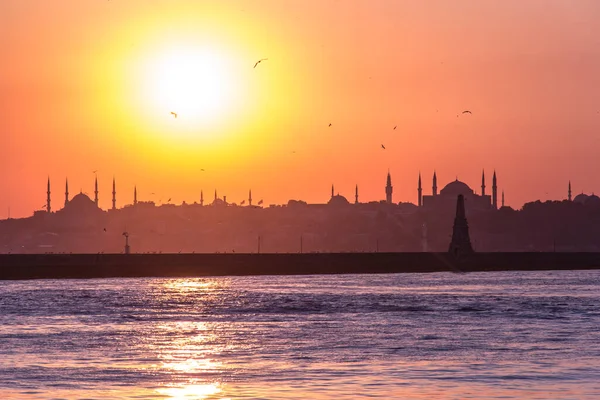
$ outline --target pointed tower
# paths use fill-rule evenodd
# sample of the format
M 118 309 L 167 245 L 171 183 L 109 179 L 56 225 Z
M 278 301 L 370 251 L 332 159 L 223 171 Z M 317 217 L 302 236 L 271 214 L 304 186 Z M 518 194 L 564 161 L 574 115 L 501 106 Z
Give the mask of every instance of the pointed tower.
M 485 181 L 485 173 L 483 169 L 482 174 L 481 192 L 482 197 L 483 196 L 485 196 L 485 186 L 486 188 Z
M 95 189 L 94 193 L 95 195 L 94 201 L 96 206 L 98 206 L 99 201 L 98 196 L 98 181 L 96 176 L 95 181 Z
M 418 207 L 422 207 L 422 186 L 421 175 L 419 171 L 418 180 L 418 187 L 417 192 L 418 190 Z
M 252 206 L 252 192 L 250 188 L 249 192 L 249 196 L 248 201 L 249 206 Z
M 391 181 L 391 176 L 389 171 L 388 169 L 387 180 L 385 189 L 386 195 L 386 201 L 389 205 L 390 204 L 392 203 L 392 199 L 393 189 Z
M 66 179 L 65 190 L 65 207 L 66 207 L 69 201 L 69 195 L 68 182 L 68 178 Z
M 215 188 L 214 197 L 214 199 L 215 203 L 218 197 L 217 196 L 217 191 Z
M 572 201 L 572 198 L 571 183 L 569 179 L 568 188 L 568 201 Z
M 504 207 L 505 205 L 505 201 L 504 190 L 502 191 L 501 206 Z
M 474 253 L 470 240 L 469 233 L 464 204 L 464 198 L 462 194 L 459 194 L 457 200 L 456 215 L 455 217 L 451 242 L 448 251 L 456 257 L 466 254 Z
M 134 197 L 133 204 L 136 205 L 137 205 L 138 202 L 137 197 L 137 186 L 134 186 Z
M 200 200 L 200 204 L 202 207 L 204 203 L 203 192 L 201 189 Z
M 492 205 L 493 209 L 497 209 L 497 179 L 495 170 L 494 170 L 492 182 Z
M 334 186 L 332 183 L 331 192 L 331 198 L 335 197 L 334 196 Z
M 115 210 L 116 210 L 116 183 L 115 178 L 113 175 L 112 190 L 112 209 Z
M 51 213 L 51 192 L 50 183 L 50 179 L 48 176 L 47 187 L 47 198 L 46 211 L 49 213 Z
M 436 171 L 434 170 L 433 178 L 432 193 L 433 196 L 437 196 L 437 180 Z
M 359 204 L 359 198 L 358 189 L 358 185 L 356 185 L 355 190 L 355 204 Z

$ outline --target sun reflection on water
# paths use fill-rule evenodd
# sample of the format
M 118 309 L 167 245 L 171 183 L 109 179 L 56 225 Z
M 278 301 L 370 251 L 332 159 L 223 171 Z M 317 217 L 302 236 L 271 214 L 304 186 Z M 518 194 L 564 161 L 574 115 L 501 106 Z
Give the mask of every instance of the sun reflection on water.
M 183 387 L 173 387 L 157 389 L 158 393 L 171 399 L 199 399 L 197 400 L 208 399 L 220 393 L 222 390 L 219 383 L 212 383 L 210 384 L 194 384 Z M 229 400 L 226 398 L 219 398 L 222 400 Z

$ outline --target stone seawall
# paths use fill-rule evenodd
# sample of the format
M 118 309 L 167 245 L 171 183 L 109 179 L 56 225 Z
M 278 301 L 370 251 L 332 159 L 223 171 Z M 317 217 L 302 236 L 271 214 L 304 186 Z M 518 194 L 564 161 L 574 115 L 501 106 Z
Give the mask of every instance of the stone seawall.
M 360 274 L 378 273 L 461 272 L 515 270 L 549 270 L 600 269 L 600 253 L 476 253 L 458 260 L 448 253 L 355 253 L 259 254 L 126 254 L 6 254 L 0 255 L 0 279 L 42 279 L 132 277 L 184 277 L 254 275 Z

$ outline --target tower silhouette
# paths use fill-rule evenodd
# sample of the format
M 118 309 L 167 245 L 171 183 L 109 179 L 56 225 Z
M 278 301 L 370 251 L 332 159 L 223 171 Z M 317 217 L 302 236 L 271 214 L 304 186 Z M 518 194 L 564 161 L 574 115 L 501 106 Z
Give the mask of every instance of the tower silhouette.
M 434 196 L 438 195 L 437 194 L 437 179 L 436 172 L 434 169 L 433 177 L 432 194 Z
M 94 192 L 95 196 L 94 201 L 97 207 L 99 202 L 98 195 L 98 181 L 96 176 L 95 181 L 95 190 Z
M 454 222 L 451 242 L 448 251 L 456 257 L 466 254 L 473 253 L 473 249 L 470 240 L 469 233 L 464 204 L 464 196 L 460 194 L 457 199 L 456 214 Z
M 203 206 L 204 200 L 203 196 L 203 192 L 201 189 L 200 198 L 200 205 Z
M 568 201 L 572 201 L 572 198 L 571 183 L 569 179 L 568 186 Z
M 482 174 L 482 178 L 481 191 L 481 195 L 484 196 L 485 196 L 485 186 L 486 188 L 485 181 L 485 173 L 483 169 Z
M 386 202 L 389 204 L 393 203 L 392 202 L 393 186 L 392 188 L 391 177 L 390 173 L 388 170 L 386 186 L 385 188 L 386 196 Z
M 249 192 L 249 196 L 248 201 L 249 206 L 252 206 L 252 192 L 250 188 Z
M 503 189 L 502 193 L 501 206 L 503 207 L 505 206 L 505 202 L 504 191 Z
M 495 169 L 494 171 L 492 181 L 492 205 L 494 209 L 497 209 L 497 179 Z
M 358 204 L 359 202 L 358 185 L 356 185 L 355 190 L 355 204 Z
M 334 196 L 334 186 L 332 183 L 331 192 L 331 198 L 335 197 Z
M 50 179 L 48 176 L 47 187 L 47 198 L 46 211 L 49 213 L 51 213 L 51 190 L 50 183 Z
M 112 209 L 115 210 L 116 210 L 116 183 L 115 178 L 113 175 L 112 190 Z
M 215 188 L 214 197 L 214 201 L 216 201 L 218 197 L 217 196 L 217 191 Z
M 421 175 L 419 171 L 418 180 L 418 187 L 417 192 L 418 190 L 418 206 L 421 207 L 422 207 L 422 186 Z
M 134 186 L 134 197 L 133 204 L 136 205 L 137 205 L 137 186 Z
M 65 207 L 66 207 L 69 201 L 69 195 L 68 182 L 68 178 L 66 179 L 65 190 Z

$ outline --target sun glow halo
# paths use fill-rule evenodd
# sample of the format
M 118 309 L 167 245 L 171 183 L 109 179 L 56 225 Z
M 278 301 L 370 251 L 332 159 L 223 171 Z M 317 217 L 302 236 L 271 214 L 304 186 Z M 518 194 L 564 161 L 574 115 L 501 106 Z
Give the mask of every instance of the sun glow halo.
M 190 46 L 186 48 L 182 47 L 172 48 L 160 53 L 149 62 L 149 66 L 144 85 L 146 94 L 145 99 L 149 101 L 154 113 L 164 118 L 175 119 L 181 124 L 188 128 L 196 128 L 218 122 L 228 111 L 232 111 L 237 93 L 234 73 L 228 60 L 219 52 L 209 49 Z M 171 112 L 176 113 L 176 118 Z

